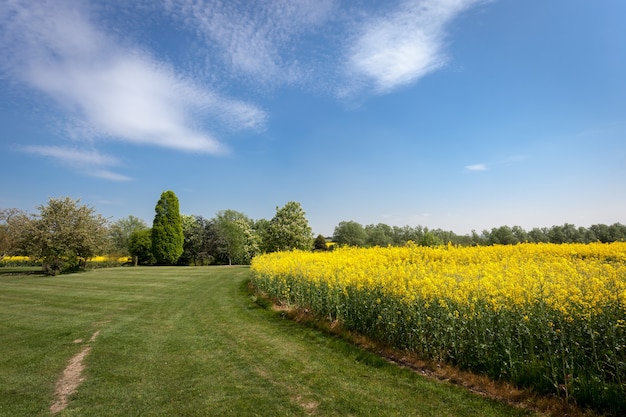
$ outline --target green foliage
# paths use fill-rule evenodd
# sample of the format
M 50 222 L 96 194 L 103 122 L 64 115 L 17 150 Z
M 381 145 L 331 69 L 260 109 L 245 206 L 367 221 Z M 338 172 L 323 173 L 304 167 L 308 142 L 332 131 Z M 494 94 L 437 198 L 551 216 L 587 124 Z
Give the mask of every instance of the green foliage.
M 247 264 L 249 265 L 253 257 L 260 253 L 260 239 L 253 229 L 253 222 L 247 218 L 241 218 L 234 221 L 241 234 L 243 245 L 239 253 L 239 259 L 241 264 Z
M 164 191 L 155 208 L 155 216 L 152 229 L 152 252 L 157 263 L 160 264 L 175 264 L 179 258 L 183 254 L 184 246 L 184 238 L 181 218 L 179 210 L 179 200 L 173 191 Z
M 152 253 L 152 230 L 147 228 L 145 229 L 139 229 L 132 232 L 129 238 L 128 249 L 135 262 L 142 265 L 150 265 L 155 263 L 156 261 Z
M 512 229 L 508 226 L 502 226 L 498 228 L 492 228 L 488 242 L 491 244 L 510 245 L 520 243 L 514 234 Z
M 260 252 L 260 244 L 258 236 L 254 233 L 252 220 L 244 214 L 231 209 L 218 212 L 214 220 L 218 239 L 218 243 L 215 247 L 216 256 L 230 265 L 235 264 L 249 264 L 252 258 Z
M 126 218 L 120 219 L 111 225 L 109 229 L 110 245 L 109 253 L 116 254 L 122 256 L 130 256 L 129 243 L 130 237 L 134 231 L 139 230 L 148 229 L 147 225 L 143 220 L 131 215 Z
M 57 199 L 50 198 L 48 204 L 38 207 L 39 213 L 27 222 L 24 218 L 21 233 L 22 245 L 27 255 L 35 259 L 41 259 L 44 273 L 52 275 L 85 267 L 87 259 L 96 255 L 106 247 L 107 239 L 107 221 L 92 208 L 84 205 L 79 205 L 79 201 L 66 197 Z
M 328 250 L 325 237 L 324 236 L 320 234 L 316 238 L 314 242 L 314 250 L 320 251 L 324 251 Z
M 421 246 L 423 246 L 434 247 L 443 245 L 445 243 L 440 238 L 433 233 L 429 232 L 426 232 L 423 236 L 423 237 L 418 240 L 417 244 Z
M 203 265 L 210 262 L 213 258 L 210 252 L 208 240 L 208 230 L 210 222 L 201 216 L 187 215 L 181 215 L 184 239 L 183 253 L 177 262 L 181 265 Z
M 483 230 L 480 234 L 473 230 L 469 235 L 458 235 L 453 232 L 440 229 L 429 229 L 419 225 L 414 227 L 408 226 L 390 226 L 381 223 L 363 226 L 353 221 L 342 221 L 336 226 L 333 239 L 338 245 L 361 246 L 401 246 L 410 241 L 418 243 L 423 241 L 429 233 L 444 244 L 450 243 L 456 245 L 468 246 L 485 245 L 511 245 L 521 243 L 591 243 L 599 241 L 603 243 L 607 243 L 626 240 L 626 225 L 616 223 L 611 225 L 597 224 L 588 228 L 582 227 L 577 228 L 572 224 L 557 225 L 547 228 L 534 228 L 528 232 L 519 226 L 506 226 L 495 227 L 490 230 Z
M 369 225 L 365 227 L 365 229 L 367 236 L 366 242 L 368 246 L 377 246 L 384 247 L 393 244 L 393 229 L 389 226 L 385 224 L 380 223 L 376 225 Z
M 305 250 L 311 250 L 313 240 L 312 235 L 312 231 L 305 216 L 305 212 L 299 203 L 291 201 L 281 208 L 277 207 L 275 216 L 269 221 L 267 248 L 271 251 L 287 251 L 296 249 Z
M 548 236 L 548 229 L 546 228 L 534 228 L 526 235 L 528 236 L 528 240 L 529 242 L 540 243 L 546 243 L 550 242 L 550 238 Z M 482 235 L 485 235 L 484 231 Z
M 338 245 L 357 246 L 365 246 L 368 236 L 366 231 L 361 224 L 354 221 L 342 221 L 336 227 L 333 235 L 333 239 Z
M 270 252 L 269 242 L 271 241 L 270 236 L 270 221 L 266 219 L 260 219 L 253 223 L 253 230 L 258 238 L 259 242 L 259 247 L 260 253 L 265 253 Z
M 16 254 L 17 244 L 17 240 L 19 233 L 18 227 L 20 218 L 26 217 L 25 214 L 17 209 L 0 209 L 0 260 L 6 256 L 12 255 Z

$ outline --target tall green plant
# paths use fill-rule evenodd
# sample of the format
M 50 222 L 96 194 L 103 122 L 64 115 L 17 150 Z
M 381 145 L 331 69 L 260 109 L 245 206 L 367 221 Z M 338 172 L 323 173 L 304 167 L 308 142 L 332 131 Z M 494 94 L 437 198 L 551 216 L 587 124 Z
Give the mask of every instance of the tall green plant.
M 270 251 L 287 251 L 295 249 L 308 250 L 312 250 L 313 239 L 312 230 L 308 223 L 304 211 L 299 203 L 291 201 L 281 208 L 277 207 L 275 216 L 270 220 L 268 230 L 268 237 L 269 241 L 267 245 Z
M 155 208 L 155 216 L 152 229 L 152 252 L 157 263 L 162 264 L 175 264 L 183 252 L 184 239 L 181 216 L 179 210 L 179 200 L 173 191 L 164 191 Z
M 63 272 L 84 267 L 88 259 L 96 255 L 103 250 L 106 244 L 107 232 L 107 220 L 95 212 L 94 208 L 79 204 L 81 200 L 74 200 L 66 196 L 65 198 L 50 198 L 47 204 L 38 207 L 39 213 L 30 219 L 23 216 L 23 221 L 19 235 L 26 253 L 33 258 L 42 260 L 43 271 L 47 274 L 54 275 Z
M 132 257 L 135 264 L 149 265 L 155 262 L 152 252 L 152 248 L 151 229 L 146 228 L 133 231 L 129 238 L 128 249 Z

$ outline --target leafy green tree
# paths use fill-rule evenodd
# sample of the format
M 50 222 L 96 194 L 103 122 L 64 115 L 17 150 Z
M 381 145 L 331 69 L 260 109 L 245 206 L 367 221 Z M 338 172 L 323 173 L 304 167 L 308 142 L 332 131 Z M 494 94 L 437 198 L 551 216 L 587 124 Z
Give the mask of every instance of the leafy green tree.
M 222 264 L 228 263 L 228 259 L 224 249 L 227 245 L 226 239 L 215 218 L 209 220 L 205 228 L 204 233 L 207 250 L 214 262 Z
M 260 253 L 265 253 L 270 252 L 270 221 L 266 219 L 260 219 L 255 221 L 253 225 L 253 229 L 259 241 L 259 249 Z
M 434 233 L 429 231 L 428 231 L 416 242 L 418 245 L 423 246 L 433 247 L 440 246 L 444 244 L 443 240 Z
M 545 228 L 541 228 L 535 227 L 529 232 L 528 233 L 528 237 L 530 242 L 537 243 L 546 243 L 550 241 L 548 234 L 549 229 Z
M 109 234 L 111 243 L 111 247 L 110 249 L 111 253 L 117 254 L 123 256 L 130 256 L 129 244 L 130 236 L 135 231 L 149 228 L 145 221 L 132 215 L 131 215 L 126 218 L 120 219 L 111 225 L 109 229 Z
M 583 242 L 586 243 L 590 243 L 598 241 L 594 234 L 591 230 L 584 227 L 579 227 L 578 230 Z
M 364 246 L 366 243 L 368 235 L 365 229 L 360 223 L 353 221 L 341 221 L 335 228 L 333 236 L 333 240 L 339 245 L 358 246 Z
M 454 243 L 452 244 L 458 243 L 459 240 L 456 234 L 451 231 L 447 231 L 439 228 L 429 231 L 425 229 L 425 235 L 430 233 L 436 237 L 441 241 L 441 244 Z
M 194 256 L 193 256 L 196 251 L 197 242 L 197 237 L 194 231 L 197 230 L 197 224 L 195 216 L 189 215 L 181 214 L 181 222 L 183 233 L 183 252 L 177 262 L 181 265 L 189 265 L 193 260 Z
M 245 264 L 250 264 L 253 257 L 261 253 L 260 248 L 260 237 L 256 233 L 254 229 L 254 222 L 249 219 L 238 219 L 236 222 L 243 233 L 244 240 L 243 238 L 244 245 L 242 253 L 244 257 L 243 256 L 242 263 Z
M 259 253 L 260 241 L 253 228 L 253 222 L 245 214 L 232 210 L 224 210 L 217 213 L 215 220 L 218 232 L 220 245 L 216 249 L 220 256 L 225 260 L 227 260 L 229 265 L 236 264 L 249 264 L 253 256 Z
M 615 223 L 611 225 L 610 225 L 608 229 L 609 229 L 609 235 L 612 242 L 615 241 L 625 241 L 626 239 L 626 225 L 622 225 L 621 223 Z
M 304 211 L 299 203 L 291 201 L 281 208 L 276 207 L 276 214 L 270 221 L 268 229 L 267 245 L 268 251 L 287 251 L 295 249 L 306 250 L 312 249 L 313 238 L 311 229 L 306 218 Z
M 611 238 L 610 233 L 609 226 L 608 226 L 604 224 L 596 224 L 589 227 L 591 231 L 598 241 L 605 243 L 611 242 Z
M 376 225 L 369 225 L 365 226 L 365 230 L 367 235 L 366 242 L 368 246 L 376 246 L 385 247 L 389 245 L 393 244 L 393 229 L 388 225 L 380 223 Z
M 220 241 L 222 244 L 218 249 L 221 256 L 230 266 L 233 262 L 237 263 L 237 259 L 243 257 L 244 245 L 244 236 L 243 231 L 239 226 L 238 220 L 242 214 L 234 210 L 223 210 L 218 212 L 215 218 L 215 222 L 220 236 Z
M 145 229 L 138 229 L 132 232 L 129 238 L 128 248 L 130 253 L 134 260 L 135 265 L 139 264 L 146 265 L 150 265 L 156 262 L 152 252 L 152 234 L 151 229 L 147 228 Z
M 565 237 L 565 241 L 568 243 L 582 243 L 584 235 L 582 237 L 578 229 L 574 224 L 565 223 L 562 227 L 562 231 Z
M 212 258 L 208 245 L 207 238 L 207 229 L 209 221 L 201 216 L 187 215 L 181 215 L 182 225 L 184 238 L 183 253 L 177 263 L 184 265 L 188 265 L 192 263 L 195 265 L 203 265 Z
M 548 233 L 549 241 L 552 243 L 560 244 L 568 242 L 567 241 L 567 237 L 564 231 L 564 230 L 563 226 L 559 226 L 555 225 L 550 228 Z
M 44 273 L 54 275 L 58 273 L 85 267 L 87 260 L 103 251 L 107 243 L 107 220 L 95 212 L 93 208 L 79 204 L 80 200 L 76 200 L 67 197 L 58 199 L 50 198 L 47 205 L 38 206 L 39 213 L 26 223 L 21 237 L 26 242 L 25 248 L 28 255 L 37 259 L 42 259 Z
M 505 245 L 510 245 L 519 243 L 514 234 L 512 230 L 509 226 L 502 226 L 498 228 L 492 228 L 489 238 L 488 242 L 492 245 L 496 244 Z
M 529 241 L 529 237 L 528 234 L 522 227 L 518 226 L 513 226 L 511 230 L 517 242 L 522 243 Z
M 556 225 L 551 227 L 548 234 L 551 243 L 573 243 L 580 242 L 580 237 L 579 230 L 572 224 L 565 223 L 564 225 Z
M 184 246 L 184 238 L 181 218 L 179 210 L 179 200 L 173 191 L 164 191 L 157 203 L 155 209 L 156 214 L 153 222 L 152 233 L 152 252 L 157 263 L 162 264 L 175 264 L 183 252 Z
M 26 226 L 30 221 L 29 215 L 15 208 L 9 209 L 0 209 L 0 261 L 6 256 L 19 254 L 25 243 L 22 238 Z
M 418 225 L 414 228 L 407 225 L 402 227 L 394 226 L 392 230 L 393 244 L 397 246 L 401 246 L 410 241 L 414 242 L 418 242 L 425 232 L 423 227 Z
M 477 246 L 484 245 L 486 244 L 486 240 L 487 238 L 482 234 L 478 234 L 475 230 L 471 230 L 471 234 L 469 237 L 468 246 Z
M 319 251 L 324 251 L 328 250 L 328 245 L 327 247 L 326 239 L 323 235 L 319 234 L 316 238 L 314 242 L 314 250 Z

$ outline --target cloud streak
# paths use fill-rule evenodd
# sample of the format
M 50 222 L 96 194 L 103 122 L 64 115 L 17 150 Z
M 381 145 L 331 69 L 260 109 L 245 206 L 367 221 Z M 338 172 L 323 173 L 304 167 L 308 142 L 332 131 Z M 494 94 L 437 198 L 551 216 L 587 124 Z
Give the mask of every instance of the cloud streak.
M 446 64 L 445 39 L 449 23 L 467 9 L 486 0 L 404 0 L 369 11 L 335 0 L 260 0 L 256 2 L 241 0 L 166 0 L 162 2 L 118 3 L 99 6 L 78 0 L 14 0 L 0 4 L 0 52 L 5 59 L 0 64 L 0 76 L 37 92 L 52 103 L 65 137 L 74 139 L 74 147 L 86 146 L 91 150 L 98 141 L 106 140 L 212 155 L 226 155 L 230 150 L 220 136 L 227 132 L 265 129 L 269 114 L 253 103 L 224 95 L 207 86 L 207 80 L 239 92 L 251 86 L 262 91 L 286 84 L 330 92 L 344 98 L 359 92 L 383 94 L 413 83 Z M 147 11 L 191 35 L 195 46 L 192 59 L 175 66 L 138 45 L 132 34 L 155 29 L 150 24 L 134 29 L 142 16 L 137 11 Z M 107 18 L 106 13 L 123 9 L 132 21 L 134 33 L 123 38 L 128 22 L 117 22 L 111 27 L 113 14 Z M 41 146 L 30 151 L 68 163 L 69 147 L 62 154 Z
M 11 57 L 2 64 L 3 73 L 52 99 L 66 113 L 67 132 L 90 132 L 96 138 L 104 138 L 137 144 L 157 146 L 179 150 L 219 155 L 228 152 L 228 148 L 204 126 L 207 122 L 217 127 L 255 129 L 263 128 L 267 116 L 264 111 L 252 104 L 222 96 L 206 88 L 199 82 L 178 72 L 174 68 L 156 60 L 142 50 L 126 46 L 105 33 L 89 20 L 89 11 L 80 2 L 39 1 L 6 4 L 0 12 L 6 24 L 1 33 L 0 45 L 4 57 Z
M 448 24 L 462 12 L 481 1 L 477 0 L 409 0 L 403 2 L 398 8 L 384 15 L 371 17 L 360 25 L 348 48 L 348 57 L 346 70 L 355 80 L 372 87 L 377 93 L 385 93 L 402 86 L 412 83 L 445 65 L 448 59 L 444 51 L 444 40 Z
M 28 153 L 51 158 L 58 162 L 62 165 L 71 168 L 89 176 L 120 182 L 131 181 L 130 177 L 113 172 L 107 168 L 111 166 L 116 166 L 120 164 L 117 158 L 94 151 L 90 151 L 73 148 L 69 148 L 54 146 L 25 146 L 21 149 Z
M 206 52 L 210 57 L 211 69 L 219 68 L 225 77 L 240 77 L 255 84 L 272 85 L 295 83 L 306 77 L 308 70 L 302 66 L 303 61 L 309 61 L 306 56 L 295 52 L 299 42 L 305 34 L 315 33 L 330 18 L 335 7 L 335 0 L 259 0 L 254 2 L 244 1 L 194 0 L 169 0 L 164 3 L 166 12 L 200 37 L 203 41 Z M 215 64 L 216 59 L 221 65 Z
M 487 165 L 480 163 L 482 164 L 477 164 L 469 165 L 465 166 L 465 169 L 468 171 L 476 172 L 489 170 L 488 169 Z
M 444 66 L 449 61 L 445 51 L 446 32 L 450 23 L 464 11 L 487 0 L 404 0 L 394 7 L 390 5 L 368 15 L 364 10 L 329 0 L 262 0 L 254 3 L 234 1 L 226 2 L 215 0 L 167 0 L 164 5 L 168 13 L 202 38 L 207 52 L 212 61 L 220 60 L 228 75 L 236 74 L 252 80 L 255 84 L 314 83 L 314 87 L 326 89 L 328 83 L 335 84 L 331 89 L 343 96 L 359 91 L 383 94 L 415 82 L 424 76 Z M 324 29 L 331 25 L 336 38 L 331 40 L 327 38 Z M 319 40 L 330 41 L 325 49 L 318 44 Z

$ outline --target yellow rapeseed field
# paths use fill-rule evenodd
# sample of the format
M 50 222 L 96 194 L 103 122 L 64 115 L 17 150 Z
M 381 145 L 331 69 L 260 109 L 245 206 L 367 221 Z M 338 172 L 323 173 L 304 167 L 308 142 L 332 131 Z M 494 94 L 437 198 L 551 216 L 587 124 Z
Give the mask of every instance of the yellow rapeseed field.
M 253 280 L 258 290 L 282 303 L 308 309 L 320 316 L 341 321 L 346 326 L 399 348 L 409 349 L 436 360 L 442 360 L 498 378 L 504 378 L 545 391 L 576 397 L 581 404 L 608 403 L 626 405 L 626 242 L 608 244 L 524 244 L 509 246 L 466 247 L 444 246 L 432 248 L 409 244 L 403 247 L 371 248 L 338 248 L 330 252 L 302 252 L 274 253 L 255 257 L 252 262 Z
M 118 257 L 118 256 L 101 255 L 89 259 L 88 262 L 99 263 L 119 263 L 121 264 L 130 262 L 131 258 L 127 256 Z M 31 263 L 31 258 L 27 256 L 8 256 L 1 259 L 0 262 L 0 267 L 4 263 L 12 263 L 16 264 L 23 263 Z M 36 260 L 32 262 L 38 262 Z

